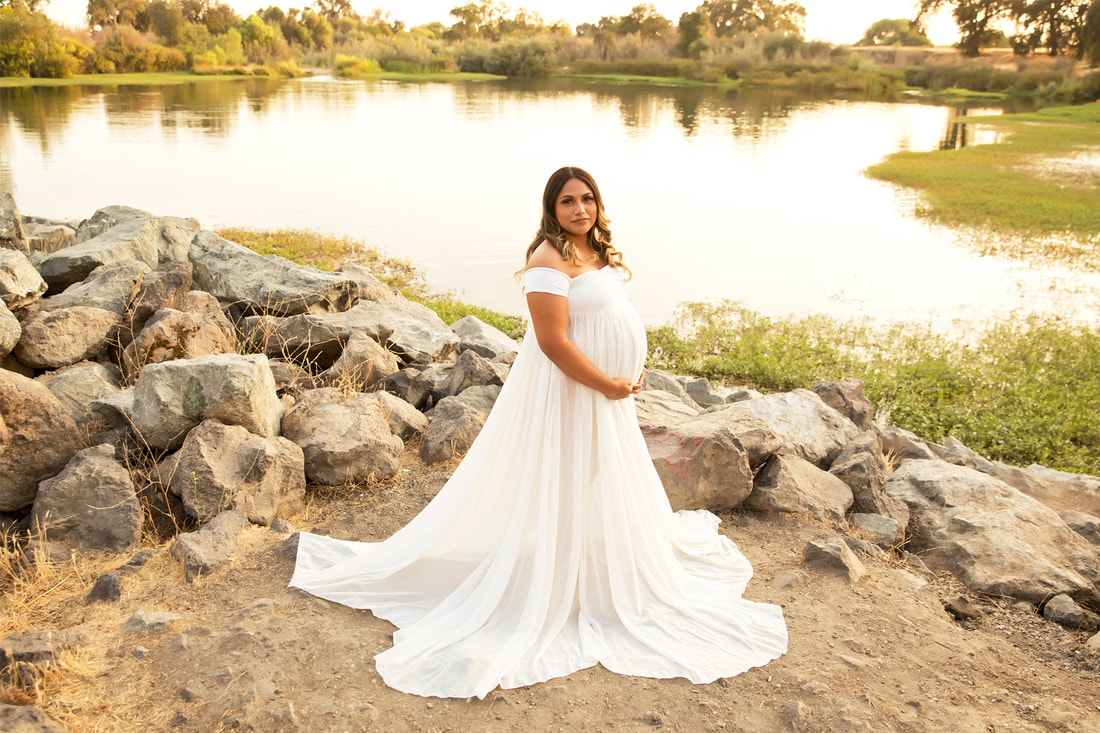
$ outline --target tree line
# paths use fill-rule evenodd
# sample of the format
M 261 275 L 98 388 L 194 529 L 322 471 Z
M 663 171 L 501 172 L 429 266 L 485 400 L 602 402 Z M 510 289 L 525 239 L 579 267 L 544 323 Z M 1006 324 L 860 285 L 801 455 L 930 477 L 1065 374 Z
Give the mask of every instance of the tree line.
M 295 74 L 298 64 L 343 69 L 353 73 L 378 69 L 416 71 L 481 71 L 511 75 L 539 75 L 568 65 L 599 72 L 649 70 L 661 75 L 683 75 L 706 79 L 733 78 L 753 64 L 814 56 L 835 62 L 838 52 L 831 44 L 803 40 L 806 10 L 800 3 L 777 0 L 706 0 L 673 22 L 648 3 L 639 3 L 622 16 L 604 16 L 571 29 L 561 21 L 549 22 L 529 10 L 512 11 L 500 0 L 470 2 L 452 8 L 450 26 L 438 21 L 411 28 L 380 9 L 360 15 L 347 0 L 319 0 L 302 8 L 269 6 L 242 17 L 222 0 L 88 0 L 85 29 L 60 29 L 41 12 L 45 0 L 0 0 L 0 75 L 43 77 L 116 71 L 217 70 L 258 66 L 265 70 Z M 1100 0 L 922 0 L 915 19 L 883 19 L 871 25 L 858 45 L 930 45 L 921 23 L 931 12 L 951 6 L 960 31 L 960 47 L 967 55 L 998 39 L 998 23 L 1013 22 L 1018 30 L 1007 40 L 1021 56 L 1039 51 L 1100 61 Z

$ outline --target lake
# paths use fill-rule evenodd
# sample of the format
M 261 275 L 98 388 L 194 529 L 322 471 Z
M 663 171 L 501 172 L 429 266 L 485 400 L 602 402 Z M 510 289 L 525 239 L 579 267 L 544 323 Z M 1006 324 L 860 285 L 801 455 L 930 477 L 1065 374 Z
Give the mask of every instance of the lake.
M 436 83 L 363 82 L 318 77 L 299 80 L 249 80 L 156 86 L 0 89 L 0 189 L 12 191 L 23 214 L 81 220 L 107 204 L 126 204 L 164 215 L 194 216 L 206 227 L 307 228 L 349 236 L 422 266 L 432 286 L 500 311 L 525 312 L 513 275 L 538 223 L 541 192 L 548 174 L 563 164 L 582 166 L 598 179 L 605 199 L 616 245 L 635 274 L 631 295 L 647 324 L 668 322 L 680 301 L 733 299 L 768 315 L 815 313 L 889 321 L 910 320 L 952 328 L 1015 312 L 1056 312 L 1071 318 L 1094 319 L 1100 310 L 1100 278 L 1048 265 L 1029 265 L 974 253 L 959 233 L 914 218 L 915 195 L 863 176 L 861 171 L 890 153 L 995 142 L 999 133 L 989 128 L 951 123 L 957 114 L 997 114 L 1001 108 L 970 109 L 930 103 L 823 97 L 788 91 L 618 85 L 563 79 Z

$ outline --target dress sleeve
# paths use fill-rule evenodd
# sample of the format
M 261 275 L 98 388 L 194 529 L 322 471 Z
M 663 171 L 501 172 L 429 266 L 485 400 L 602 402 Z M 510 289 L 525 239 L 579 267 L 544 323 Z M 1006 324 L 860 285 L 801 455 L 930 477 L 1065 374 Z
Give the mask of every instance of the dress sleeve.
M 570 279 L 565 273 L 550 268 L 540 267 L 533 267 L 524 272 L 524 293 L 541 292 L 567 297 L 569 293 Z

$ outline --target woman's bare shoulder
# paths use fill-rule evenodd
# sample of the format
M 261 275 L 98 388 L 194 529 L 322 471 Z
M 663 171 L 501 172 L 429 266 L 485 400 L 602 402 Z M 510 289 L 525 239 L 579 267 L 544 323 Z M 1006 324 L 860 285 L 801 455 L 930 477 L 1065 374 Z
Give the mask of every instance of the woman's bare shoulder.
M 547 242 L 543 242 L 536 249 L 528 260 L 525 269 L 529 269 L 535 267 L 545 267 L 563 272 L 567 272 L 569 263 L 566 262 L 555 248 Z

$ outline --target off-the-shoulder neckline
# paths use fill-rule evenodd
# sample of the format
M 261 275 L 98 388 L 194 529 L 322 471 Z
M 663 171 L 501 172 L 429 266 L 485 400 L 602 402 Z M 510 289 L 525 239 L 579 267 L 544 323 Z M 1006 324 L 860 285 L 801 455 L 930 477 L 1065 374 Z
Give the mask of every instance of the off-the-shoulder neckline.
M 558 270 L 554 268 L 538 266 L 527 268 L 524 273 L 536 270 L 546 270 L 560 274 L 566 277 L 571 281 L 576 280 L 586 275 L 602 271 L 612 266 L 610 265 L 605 265 L 602 267 L 597 269 L 585 271 L 573 277 L 568 276 L 565 272 Z

